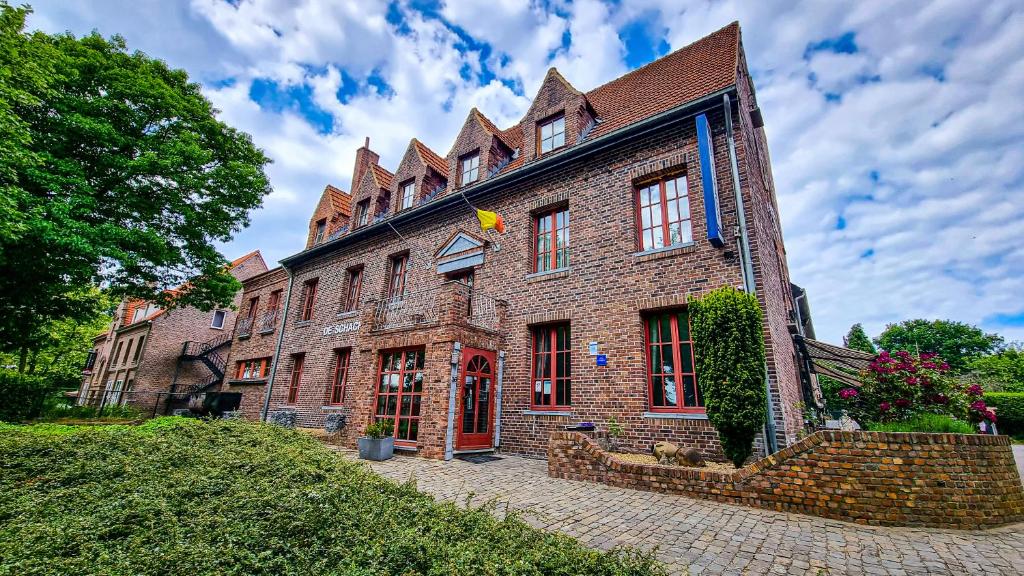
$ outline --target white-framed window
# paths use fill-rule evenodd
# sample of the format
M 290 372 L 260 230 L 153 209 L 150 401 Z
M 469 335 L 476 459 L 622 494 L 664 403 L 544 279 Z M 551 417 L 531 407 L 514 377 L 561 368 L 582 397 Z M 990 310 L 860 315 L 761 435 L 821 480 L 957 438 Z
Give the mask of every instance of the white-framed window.
M 538 143 L 539 153 L 543 154 L 559 148 L 565 145 L 565 124 L 564 115 L 561 115 L 556 118 L 550 120 L 540 125 L 538 133 Z
M 222 310 L 215 310 L 213 316 L 212 320 L 211 327 L 217 329 L 223 329 L 226 317 L 226 311 Z
M 412 207 L 415 199 L 415 181 L 413 180 L 403 185 L 402 192 L 401 209 L 404 210 Z
M 479 174 L 479 152 L 475 152 L 460 159 L 460 172 L 461 176 L 460 183 L 462 185 L 467 185 L 477 181 Z

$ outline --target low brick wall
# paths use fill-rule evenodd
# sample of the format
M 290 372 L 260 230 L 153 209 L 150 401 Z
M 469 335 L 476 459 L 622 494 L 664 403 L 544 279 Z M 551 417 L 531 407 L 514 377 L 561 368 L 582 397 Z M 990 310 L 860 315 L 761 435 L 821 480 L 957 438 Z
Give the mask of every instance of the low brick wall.
M 605 452 L 590 438 L 579 432 L 555 432 L 548 438 L 548 473 L 552 477 L 599 482 L 614 486 L 676 494 L 762 508 L 808 514 L 871 525 L 914 526 L 967 529 L 986 528 L 1024 520 L 1024 492 L 1007 436 L 864 432 L 820 431 L 777 453 L 731 473 L 624 462 Z

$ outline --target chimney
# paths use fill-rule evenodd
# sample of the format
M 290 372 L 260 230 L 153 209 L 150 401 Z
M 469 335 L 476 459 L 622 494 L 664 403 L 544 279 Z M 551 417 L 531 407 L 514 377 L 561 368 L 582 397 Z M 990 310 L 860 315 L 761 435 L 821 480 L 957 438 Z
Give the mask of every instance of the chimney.
M 350 189 L 350 194 L 355 196 L 359 183 L 362 179 L 363 175 L 370 165 L 376 165 L 379 160 L 379 156 L 369 148 L 370 138 L 367 136 L 363 147 L 359 148 L 356 153 L 355 165 L 353 175 L 353 180 Z

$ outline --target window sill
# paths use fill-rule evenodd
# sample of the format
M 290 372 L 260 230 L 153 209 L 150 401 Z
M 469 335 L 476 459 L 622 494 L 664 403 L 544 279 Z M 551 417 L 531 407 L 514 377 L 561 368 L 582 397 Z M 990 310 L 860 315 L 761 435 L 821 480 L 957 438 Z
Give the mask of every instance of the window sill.
M 537 281 L 568 277 L 571 272 L 571 267 L 564 267 L 540 272 L 531 273 L 525 276 L 526 282 L 533 282 Z
M 347 409 L 345 405 L 324 405 L 326 406 L 321 406 L 321 410 L 326 411 L 331 411 Z
M 303 321 L 297 321 L 294 326 L 297 328 L 309 326 L 312 324 L 312 320 L 305 320 Z
M 336 316 L 337 319 L 345 318 L 358 316 L 359 312 L 358 310 L 350 310 L 352 311 L 339 312 Z
M 696 247 L 696 242 L 691 242 L 672 245 L 666 247 L 637 252 L 633 254 L 634 262 L 643 262 L 693 252 Z
M 669 412 L 643 412 L 642 417 L 646 419 L 658 419 L 681 420 L 708 420 L 706 413 L 691 413 Z
M 546 416 L 569 417 L 573 416 L 573 412 L 570 410 L 524 410 L 521 414 L 529 416 Z
M 227 381 L 228 384 L 233 386 L 242 385 L 263 385 L 267 383 L 267 378 L 260 378 L 258 379 L 232 379 Z

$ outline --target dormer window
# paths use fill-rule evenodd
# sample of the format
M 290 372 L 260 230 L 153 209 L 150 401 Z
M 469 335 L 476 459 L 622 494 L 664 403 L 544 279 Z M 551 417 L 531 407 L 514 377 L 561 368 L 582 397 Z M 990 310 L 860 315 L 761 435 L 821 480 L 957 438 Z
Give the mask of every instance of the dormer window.
M 356 226 L 363 226 L 369 223 L 369 199 L 367 198 L 357 203 L 356 208 Z
M 540 124 L 537 132 L 538 138 L 538 146 L 539 154 L 543 154 L 558 149 L 565 145 L 565 124 L 564 115 L 560 115 Z
M 460 184 L 464 186 L 473 183 L 478 179 L 479 173 L 479 152 L 475 152 L 460 159 Z
M 402 195 L 401 198 L 401 211 L 412 207 L 414 202 L 415 194 L 415 180 L 411 180 L 402 185 L 401 190 Z
M 322 219 L 316 222 L 316 229 L 313 244 L 315 245 L 320 244 L 323 240 L 325 235 L 326 227 L 326 219 Z

